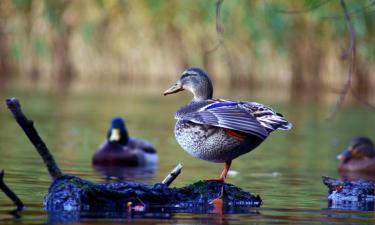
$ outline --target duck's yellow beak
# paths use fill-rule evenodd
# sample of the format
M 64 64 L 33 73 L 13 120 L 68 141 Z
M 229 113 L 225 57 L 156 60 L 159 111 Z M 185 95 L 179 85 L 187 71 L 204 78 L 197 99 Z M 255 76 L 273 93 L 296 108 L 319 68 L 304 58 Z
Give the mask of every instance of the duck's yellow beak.
M 115 142 L 119 141 L 121 137 L 120 132 L 120 130 L 119 129 L 115 129 L 115 128 L 111 130 L 111 134 L 109 138 L 110 141 L 115 141 Z
M 176 83 L 165 91 L 164 90 L 164 94 L 163 92 L 164 96 L 171 94 L 176 93 L 180 91 L 183 91 L 184 89 L 181 84 L 182 83 Z

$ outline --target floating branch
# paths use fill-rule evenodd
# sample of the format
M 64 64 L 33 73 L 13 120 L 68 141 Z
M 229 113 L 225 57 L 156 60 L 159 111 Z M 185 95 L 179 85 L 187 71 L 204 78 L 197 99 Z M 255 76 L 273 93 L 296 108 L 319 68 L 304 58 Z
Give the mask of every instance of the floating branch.
M 12 113 L 15 119 L 20 126 L 23 130 L 42 158 L 47 168 L 49 173 L 53 179 L 55 179 L 62 176 L 62 173 L 46 145 L 43 141 L 34 127 L 33 121 L 26 118 L 22 111 L 21 106 L 17 98 L 11 98 L 6 100 L 6 103 L 9 109 Z
M 11 189 L 5 184 L 4 179 L 4 170 L 1 170 L 0 175 L 0 189 L 7 195 L 9 199 L 11 199 L 16 206 L 18 208 L 14 211 L 17 212 L 22 211 L 23 207 L 24 209 L 24 205 L 23 203 Z

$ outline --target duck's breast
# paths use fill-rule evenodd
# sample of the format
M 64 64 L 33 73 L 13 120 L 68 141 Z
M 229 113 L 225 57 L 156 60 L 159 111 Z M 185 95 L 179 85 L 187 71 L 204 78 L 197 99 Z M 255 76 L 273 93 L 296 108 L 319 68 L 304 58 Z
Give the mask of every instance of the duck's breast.
M 229 135 L 223 128 L 207 125 L 203 125 L 184 120 L 178 120 L 175 127 L 175 135 L 178 142 L 182 148 L 190 154 L 198 158 L 214 162 L 223 162 L 231 160 L 250 151 L 259 144 L 257 139 L 257 143 L 250 143 L 248 137 L 242 140 Z

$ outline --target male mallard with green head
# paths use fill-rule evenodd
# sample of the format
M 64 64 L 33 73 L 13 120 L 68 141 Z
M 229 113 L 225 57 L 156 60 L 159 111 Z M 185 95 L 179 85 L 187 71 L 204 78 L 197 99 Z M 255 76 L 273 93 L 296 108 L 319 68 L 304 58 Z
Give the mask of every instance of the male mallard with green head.
M 147 141 L 139 138 L 129 137 L 126 129 L 124 120 L 121 118 L 114 118 L 111 123 L 110 127 L 107 134 L 107 140 L 102 144 L 94 155 L 92 161 L 94 165 L 101 166 L 144 166 L 152 164 L 156 164 L 158 159 L 157 153 L 153 146 Z
M 336 157 L 340 160 L 339 171 L 350 171 L 375 172 L 375 150 L 373 142 L 369 138 L 365 137 L 358 137 L 353 139 L 347 149 Z
M 289 130 L 293 126 L 280 114 L 275 112 L 270 108 L 259 103 L 227 100 L 213 98 L 213 87 L 210 79 L 208 75 L 203 69 L 197 68 L 189 68 L 182 73 L 179 80 L 172 86 L 164 92 L 164 95 L 172 94 L 184 90 L 190 91 L 193 95 L 192 101 L 178 110 L 175 115 L 177 121 L 175 127 L 175 135 L 178 142 L 184 150 L 196 157 L 209 161 L 226 164 L 219 178 L 211 179 L 213 180 L 224 181 L 226 177 L 231 164 L 232 160 L 252 150 L 265 140 L 272 131 L 277 130 Z

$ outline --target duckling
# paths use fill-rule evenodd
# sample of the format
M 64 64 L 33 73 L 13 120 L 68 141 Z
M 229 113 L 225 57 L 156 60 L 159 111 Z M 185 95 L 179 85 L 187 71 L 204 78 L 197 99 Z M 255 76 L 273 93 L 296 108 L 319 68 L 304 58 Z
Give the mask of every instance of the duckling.
M 248 102 L 218 99 L 213 98 L 213 88 L 212 83 L 208 75 L 203 69 L 193 67 L 185 70 L 181 75 L 180 79 L 172 86 L 164 92 L 164 96 L 186 90 L 190 91 L 193 95 L 191 102 L 179 109 L 175 115 L 176 123 L 174 132 L 177 141 L 183 149 L 193 156 L 205 160 L 218 163 L 225 163 L 224 169 L 218 178 L 210 179 L 224 182 L 230 168 L 232 160 L 242 155 L 251 151 L 264 141 L 273 130 L 289 130 L 293 126 L 280 114 L 275 112 L 270 108 L 257 102 Z
M 375 172 L 375 150 L 373 142 L 369 138 L 365 137 L 358 137 L 353 139 L 346 150 L 337 156 L 337 159 L 340 160 L 339 171 L 352 171 L 371 172 Z
M 152 164 L 156 164 L 158 160 L 157 153 L 155 149 L 148 141 L 141 139 L 133 137 L 129 137 L 126 129 L 124 119 L 117 117 L 113 118 L 112 122 L 107 134 L 107 140 L 104 141 L 94 155 L 92 161 L 93 164 L 97 166 L 146 166 Z

